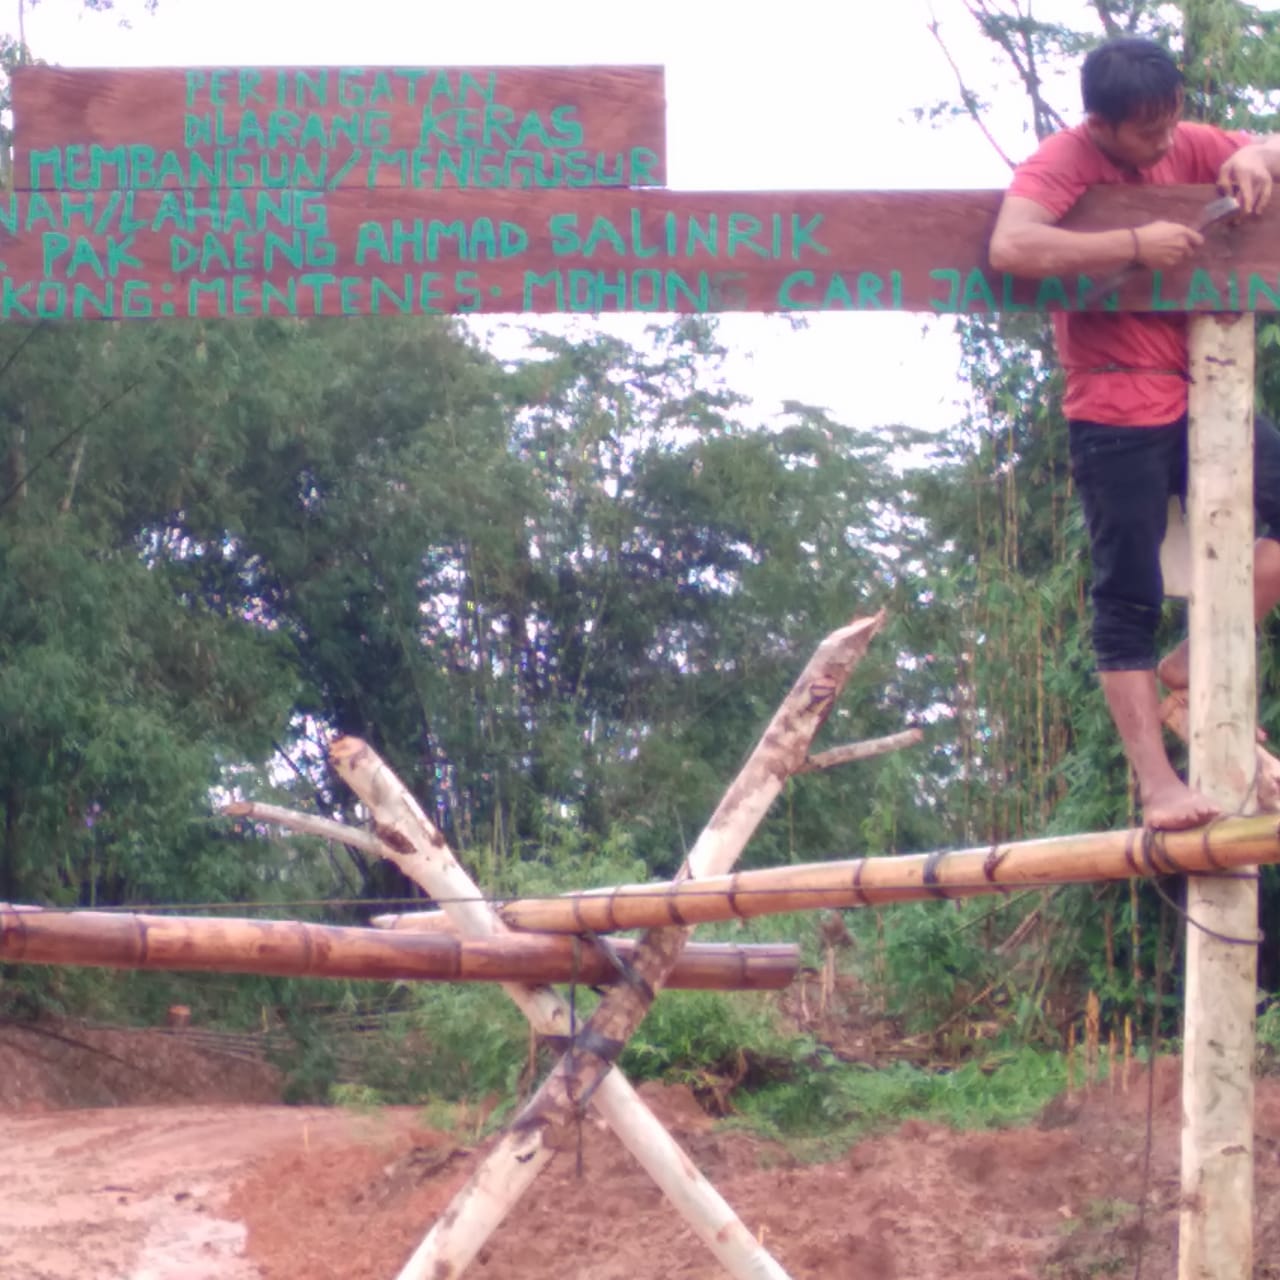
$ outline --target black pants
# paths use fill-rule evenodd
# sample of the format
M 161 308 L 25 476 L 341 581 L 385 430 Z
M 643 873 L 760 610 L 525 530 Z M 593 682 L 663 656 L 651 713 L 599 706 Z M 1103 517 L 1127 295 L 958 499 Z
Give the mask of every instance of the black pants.
M 1176 495 L 1185 499 L 1187 480 L 1187 423 L 1185 419 L 1160 427 L 1118 427 L 1081 421 L 1070 421 L 1070 461 L 1073 478 L 1082 503 L 1091 547 L 1093 620 L 1092 637 L 1097 668 L 1101 671 L 1153 669 L 1156 663 L 1155 636 L 1161 613 L 1164 592 L 1158 553 L 1165 534 L 1169 497 Z M 1280 539 L 1280 430 L 1268 417 L 1255 415 L 1254 492 L 1256 535 Z

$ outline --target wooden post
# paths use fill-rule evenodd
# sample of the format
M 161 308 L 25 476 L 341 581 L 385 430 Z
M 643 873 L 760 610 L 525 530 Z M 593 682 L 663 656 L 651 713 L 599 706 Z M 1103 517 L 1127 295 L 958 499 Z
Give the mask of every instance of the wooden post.
M 1253 315 L 1209 315 L 1190 319 L 1190 418 L 1188 511 L 1192 546 L 1190 626 L 1190 724 L 1191 782 L 1231 814 L 1253 811 L 1256 719 L 1255 630 L 1252 616 L 1254 329 Z M 1230 876 L 1195 876 L 1188 879 L 1187 963 L 1183 1085 L 1182 1194 L 1178 1280 L 1248 1280 L 1253 1274 L 1253 1072 L 1258 916 L 1256 876 L 1237 874 Z

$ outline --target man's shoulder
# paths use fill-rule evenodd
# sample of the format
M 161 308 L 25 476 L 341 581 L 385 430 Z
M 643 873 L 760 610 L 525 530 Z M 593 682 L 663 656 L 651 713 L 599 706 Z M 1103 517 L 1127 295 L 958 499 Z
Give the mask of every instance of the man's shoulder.
M 1059 218 L 1073 205 L 1086 187 L 1108 180 L 1108 168 L 1101 154 L 1091 140 L 1085 127 L 1081 125 L 1059 131 L 1043 140 L 1035 152 L 1015 168 L 1006 194 L 1031 200 L 1049 211 L 1055 218 Z
M 1169 173 L 1160 175 L 1164 181 L 1207 182 L 1214 180 L 1220 167 L 1233 153 L 1253 140 L 1250 134 L 1240 131 L 1227 130 L 1215 125 L 1196 121 L 1180 121 L 1176 128 L 1174 148 L 1169 158 Z
M 1040 140 L 1036 148 L 1022 163 L 1026 164 L 1046 155 L 1065 158 L 1096 152 L 1096 148 L 1090 139 L 1086 124 L 1083 123 L 1064 128 Z
M 1081 177 L 1090 182 L 1100 181 L 1110 166 L 1091 138 L 1084 123 L 1057 131 L 1041 141 L 1035 151 L 1024 159 L 1016 168 L 1015 173 L 1051 173 L 1064 176 Z
M 1214 124 L 1200 121 L 1180 120 L 1175 129 L 1177 139 L 1206 140 L 1226 140 L 1236 144 L 1248 140 L 1251 135 L 1246 131 L 1227 129 Z

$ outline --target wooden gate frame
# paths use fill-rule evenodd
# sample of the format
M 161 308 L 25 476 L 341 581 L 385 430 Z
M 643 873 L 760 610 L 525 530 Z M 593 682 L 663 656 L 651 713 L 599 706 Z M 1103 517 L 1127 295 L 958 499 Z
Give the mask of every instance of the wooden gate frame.
M 918 310 L 935 314 L 1105 308 L 1191 312 L 1190 600 L 1192 659 L 1188 730 L 1194 783 L 1230 812 L 1249 813 L 1255 797 L 1256 688 L 1252 591 L 1253 311 L 1280 311 L 1280 205 L 1213 240 L 1197 262 L 1173 272 L 1138 273 L 1103 300 L 1085 277 L 1027 283 L 991 272 L 985 248 L 1001 192 L 670 193 L 662 189 L 664 101 L 657 68 L 499 69 L 486 82 L 484 69 L 192 69 L 110 72 L 25 67 L 13 74 L 18 194 L 0 201 L 0 321 L 49 320 L 87 314 L 139 319 L 199 315 L 298 314 L 299 297 L 317 314 L 359 314 L 385 304 L 408 312 Z M 1247 1280 L 1252 1273 L 1252 1079 L 1257 881 L 1232 876 L 1191 879 L 1187 988 L 1180 1280 Z M 610 1067 L 688 935 L 676 925 L 647 934 L 634 963 L 638 983 L 607 996 L 583 1034 L 402 1275 L 456 1276 L 512 1200 L 494 1170 L 526 1187 L 549 1158 L 573 1111 L 588 1095 L 736 1277 L 784 1276 Z M 730 866 L 789 769 L 796 766 L 878 621 L 861 621 L 818 652 L 690 856 L 686 874 L 705 875 Z M 361 743 L 335 743 L 333 764 L 374 813 L 397 854 L 418 863 L 434 897 L 474 889 L 414 802 Z M 265 205 L 290 228 L 273 247 L 262 225 L 226 241 L 206 233 L 198 246 L 158 232 L 164 217 L 194 217 L 182 188 L 213 172 L 220 217 L 249 205 L 258 152 L 274 150 L 289 174 L 288 191 Z M 1193 222 L 1210 189 L 1142 187 L 1094 188 L 1063 222 L 1081 228 L 1128 228 L 1159 216 Z M 564 1035 L 566 1008 L 550 991 L 513 986 L 509 991 L 543 1034 Z M 366 232 L 379 209 L 426 226 L 397 247 Z M 423 254 L 433 270 L 381 281 L 377 256 Z M 332 230 L 347 257 L 360 236 L 374 243 L 374 267 L 355 254 L 345 276 L 320 269 L 338 259 Z M 487 907 L 457 911 L 459 928 L 478 936 L 500 926 Z M 205 280 L 178 293 L 183 255 L 195 254 Z M 441 168 L 427 145 L 439 133 L 456 152 Z M 318 149 L 337 166 L 319 176 L 300 162 Z M 462 101 L 450 122 L 436 112 L 436 92 Z M 509 102 L 490 113 L 502 74 Z M 602 249 L 618 269 L 603 273 L 592 254 Z M 323 210 L 322 233 L 306 221 Z

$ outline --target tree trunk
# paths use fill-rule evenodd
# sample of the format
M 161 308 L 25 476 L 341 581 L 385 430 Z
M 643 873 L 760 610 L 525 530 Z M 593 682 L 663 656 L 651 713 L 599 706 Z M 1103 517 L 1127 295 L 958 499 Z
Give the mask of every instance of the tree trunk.
M 18 868 L 19 850 L 19 838 L 18 825 L 20 810 L 19 792 L 16 784 L 10 784 L 0 795 L 4 810 L 4 823 L 3 840 L 0 844 L 0 899 L 8 900 L 18 896 L 19 884 Z

